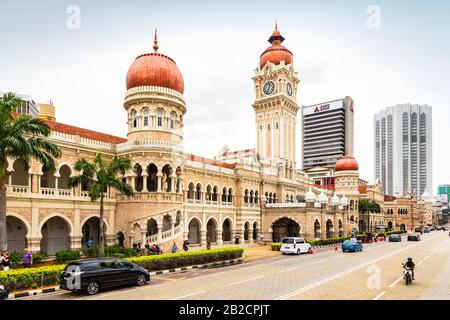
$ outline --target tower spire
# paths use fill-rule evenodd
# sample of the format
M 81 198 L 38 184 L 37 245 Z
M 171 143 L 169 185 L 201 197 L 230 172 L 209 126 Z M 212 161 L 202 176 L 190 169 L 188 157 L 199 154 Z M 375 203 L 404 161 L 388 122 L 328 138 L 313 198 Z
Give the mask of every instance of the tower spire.
M 154 40 L 154 44 L 153 48 L 155 53 L 156 53 L 159 47 L 158 46 L 157 33 L 157 29 L 155 28 Z
M 275 26 L 275 30 L 278 30 L 277 22 L 277 18 L 276 20 Z

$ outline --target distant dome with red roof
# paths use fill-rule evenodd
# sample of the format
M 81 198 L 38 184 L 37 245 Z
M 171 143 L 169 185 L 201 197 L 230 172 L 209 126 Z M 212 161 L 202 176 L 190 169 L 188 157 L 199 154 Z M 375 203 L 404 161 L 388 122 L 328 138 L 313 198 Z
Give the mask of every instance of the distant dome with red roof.
M 280 32 L 277 28 L 277 23 L 275 29 L 272 34 L 268 41 L 271 43 L 271 46 L 269 47 L 261 54 L 259 66 L 260 66 L 261 70 L 268 61 L 276 65 L 280 64 L 282 60 L 287 64 L 291 64 L 293 61 L 293 56 L 292 52 L 285 47 L 280 44 L 284 41 L 284 38 Z
M 155 29 L 154 47 L 153 45 L 154 52 L 152 53 L 143 54 L 137 57 L 130 67 L 127 74 L 126 81 L 126 85 L 127 89 L 142 86 L 158 86 L 172 89 L 182 94 L 184 93 L 184 82 L 183 77 L 174 60 L 167 56 L 157 52 L 159 47 L 158 47 L 156 30 Z
M 355 158 L 347 155 L 337 161 L 335 167 L 335 171 L 355 171 L 359 170 L 359 165 Z

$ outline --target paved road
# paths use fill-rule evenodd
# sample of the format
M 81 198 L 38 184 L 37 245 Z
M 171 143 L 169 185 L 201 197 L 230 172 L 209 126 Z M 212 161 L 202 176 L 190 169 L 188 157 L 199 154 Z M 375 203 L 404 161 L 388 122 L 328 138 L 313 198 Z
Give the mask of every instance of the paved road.
M 225 300 L 242 299 L 278 299 L 282 300 L 293 299 L 405 299 L 450 299 L 450 240 L 448 232 L 435 231 L 429 234 L 424 234 L 420 242 L 407 242 L 406 239 L 398 243 L 380 242 L 364 246 L 363 252 L 353 253 L 345 253 L 341 251 L 327 250 L 312 255 L 306 254 L 299 256 L 280 256 L 222 268 L 191 271 L 185 273 L 153 277 L 151 284 L 139 288 L 131 287 L 107 291 L 93 297 L 64 292 L 31 297 L 26 299 L 75 299 L 79 300 L 102 299 L 161 299 L 165 300 L 198 299 L 221 299 Z M 411 286 L 406 286 L 402 278 L 401 262 L 405 261 L 407 256 L 412 256 L 416 264 L 416 279 Z

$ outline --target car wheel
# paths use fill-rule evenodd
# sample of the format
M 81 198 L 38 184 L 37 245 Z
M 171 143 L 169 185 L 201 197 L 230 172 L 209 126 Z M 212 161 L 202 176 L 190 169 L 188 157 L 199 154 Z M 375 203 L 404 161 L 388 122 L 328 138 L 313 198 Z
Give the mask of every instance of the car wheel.
M 137 278 L 137 285 L 139 286 L 143 286 L 146 282 L 146 276 L 144 274 L 140 274 Z
M 100 286 L 98 282 L 96 281 L 90 281 L 87 286 L 87 288 L 86 290 L 89 295 L 93 295 L 97 294 L 100 290 Z
M 299 248 L 297 251 L 297 255 L 300 255 L 301 254 L 301 250 Z

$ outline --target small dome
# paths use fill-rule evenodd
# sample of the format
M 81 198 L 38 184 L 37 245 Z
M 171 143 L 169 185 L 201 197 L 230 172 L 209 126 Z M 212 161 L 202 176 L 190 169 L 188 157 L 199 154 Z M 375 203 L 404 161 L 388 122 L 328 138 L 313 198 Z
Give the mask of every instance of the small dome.
M 352 170 L 350 171 L 355 171 L 359 170 L 359 166 L 358 163 L 355 158 L 347 155 L 337 161 L 335 167 L 335 171 L 347 171 Z
M 340 199 L 335 193 L 334 195 L 331 199 L 331 201 L 334 206 L 338 206 L 340 203 Z
M 346 197 L 345 196 L 344 194 L 340 200 L 340 205 L 345 206 L 349 205 L 348 204 L 348 201 Z
M 306 194 L 305 197 L 305 201 L 308 202 L 314 202 L 316 200 L 316 196 L 314 192 L 312 192 L 311 186 L 309 190 Z
M 126 83 L 127 90 L 135 87 L 144 86 L 156 86 L 168 88 L 175 90 L 182 94 L 184 93 L 184 82 L 183 77 L 174 60 L 167 56 L 157 52 L 158 48 L 156 31 L 155 30 L 154 52 L 152 53 L 143 54 L 137 57 L 130 67 L 127 74 Z
M 280 64 L 282 60 L 287 64 L 291 64 L 293 61 L 293 56 L 292 52 L 285 47 L 280 44 L 284 41 L 284 38 L 278 30 L 276 25 L 274 30 L 271 36 L 268 41 L 271 43 L 271 46 L 266 49 L 260 56 L 260 61 L 259 65 L 261 70 L 268 61 L 276 65 Z
M 322 190 L 318 197 L 318 202 L 322 204 L 324 204 L 328 202 L 328 198 L 324 192 Z

